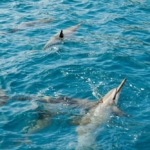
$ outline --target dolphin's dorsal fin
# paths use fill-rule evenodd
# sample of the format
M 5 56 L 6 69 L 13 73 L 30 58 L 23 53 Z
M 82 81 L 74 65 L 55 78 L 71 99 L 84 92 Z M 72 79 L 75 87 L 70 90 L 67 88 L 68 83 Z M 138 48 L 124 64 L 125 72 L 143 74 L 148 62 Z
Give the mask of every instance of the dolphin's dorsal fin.
M 59 38 L 64 38 L 63 30 L 62 29 L 59 35 Z

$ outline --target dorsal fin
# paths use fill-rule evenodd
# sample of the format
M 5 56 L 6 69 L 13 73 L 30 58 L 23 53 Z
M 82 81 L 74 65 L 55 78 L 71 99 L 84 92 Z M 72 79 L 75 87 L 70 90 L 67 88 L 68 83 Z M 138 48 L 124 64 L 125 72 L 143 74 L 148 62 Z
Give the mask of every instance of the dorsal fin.
M 63 30 L 61 30 L 59 37 L 62 38 L 64 37 Z

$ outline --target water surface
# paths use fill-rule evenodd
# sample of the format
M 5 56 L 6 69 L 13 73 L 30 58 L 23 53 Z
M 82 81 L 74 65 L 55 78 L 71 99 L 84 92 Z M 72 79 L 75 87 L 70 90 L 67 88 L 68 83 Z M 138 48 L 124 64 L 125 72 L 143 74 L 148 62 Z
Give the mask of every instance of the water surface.
M 150 2 L 147 0 L 119 0 L 121 1 L 111 0 L 92 1 L 84 0 L 63 0 L 59 1 L 53 0 L 32 0 L 28 1 L 20 0 L 1 0 L 0 3 L 0 60 L 0 88 L 4 90 L 9 96 L 26 95 L 36 95 L 40 96 L 47 95 L 54 97 L 65 95 L 72 98 L 89 99 L 95 101 L 112 88 L 116 87 L 121 82 L 123 78 L 128 78 L 120 97 L 119 106 L 123 111 L 133 116 L 126 118 L 115 117 L 103 127 L 95 143 L 94 148 L 96 150 L 106 149 L 111 150 L 127 150 L 131 149 L 136 150 L 140 149 L 144 150 L 148 150 L 150 146 L 150 88 Z M 12 149 L 16 150 L 20 149 L 45 150 L 58 150 L 63 149 L 70 150 L 75 149 L 77 142 L 77 135 L 75 131 L 76 127 L 69 124 L 69 116 L 61 115 L 54 117 L 51 125 L 38 132 L 28 135 L 28 139 L 25 138 L 25 133 L 21 131 L 27 127 L 38 117 L 34 110 L 41 109 L 42 104 L 30 101 L 14 101 L 9 100 L 7 104 L 0 107 L 0 149 Z M 74 36 L 67 40 L 44 51 L 42 50 L 49 38 L 62 29 L 78 24 L 83 23 Z M 40 24 L 30 27 L 24 27 L 21 31 L 10 33 L 11 29 L 15 28 L 22 22 L 34 21 L 39 19 L 50 19 L 53 21 L 46 24 Z M 71 113 L 76 114 L 79 110 L 75 110 Z M 67 107 L 65 111 L 71 111 Z

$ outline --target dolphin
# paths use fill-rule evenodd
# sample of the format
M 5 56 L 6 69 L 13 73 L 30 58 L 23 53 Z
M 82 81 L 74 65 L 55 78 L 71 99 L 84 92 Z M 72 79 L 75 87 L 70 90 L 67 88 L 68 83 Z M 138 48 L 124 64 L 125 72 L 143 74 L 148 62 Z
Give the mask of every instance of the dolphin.
M 1 32 L 0 35 L 2 35 L 10 33 L 14 33 L 18 31 L 22 31 L 26 28 L 24 27 L 30 27 L 41 24 L 45 24 L 53 21 L 51 20 L 53 19 L 40 19 L 36 20 L 27 22 L 22 22 L 16 27 L 11 29 L 7 32 Z
M 51 22 L 53 20 L 51 19 L 38 19 L 40 20 L 36 20 L 27 22 L 23 22 L 18 26 L 21 27 L 28 27 L 33 26 L 38 24 L 42 24 Z
M 60 43 L 61 41 L 67 38 L 73 34 L 81 25 L 81 24 L 81 23 L 74 26 L 61 30 L 60 32 L 56 34 L 52 37 L 51 37 L 47 43 L 45 45 L 43 49 L 45 50 L 46 49 L 53 45 Z
M 24 30 L 25 27 L 30 27 L 41 24 L 45 24 L 50 22 L 53 20 L 51 19 L 38 19 L 40 20 L 36 20 L 27 22 L 23 22 L 17 26 L 17 27 L 10 30 L 9 33 L 14 33 L 15 32 Z
M 126 81 L 126 79 L 124 79 L 117 88 L 115 88 L 111 90 L 103 97 L 91 107 L 90 107 L 88 112 L 82 117 L 80 121 L 79 126 L 77 126 L 76 131 L 78 135 L 78 144 L 76 148 L 76 150 L 82 149 L 91 148 L 92 144 L 94 144 L 94 142 L 97 136 L 96 130 L 104 123 L 108 121 L 109 121 L 110 117 L 114 114 L 121 116 L 123 116 L 125 115 L 117 106 L 118 101 L 121 90 Z

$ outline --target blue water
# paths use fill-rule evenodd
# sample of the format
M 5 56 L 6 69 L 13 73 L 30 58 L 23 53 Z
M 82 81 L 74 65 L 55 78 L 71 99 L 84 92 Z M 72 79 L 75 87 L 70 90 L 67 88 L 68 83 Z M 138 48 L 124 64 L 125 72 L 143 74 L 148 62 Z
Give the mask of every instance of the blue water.
M 72 98 L 89 99 L 95 101 L 111 89 L 119 85 L 123 78 L 128 78 L 120 97 L 119 104 L 119 108 L 133 117 L 115 117 L 110 122 L 105 124 L 94 144 L 95 150 L 148 150 L 150 147 L 150 50 L 150 2 L 147 0 L 119 0 L 121 1 L 111 0 L 92 1 L 84 0 L 63 0 L 59 1 L 53 0 L 32 0 L 28 1 L 20 0 L 1 0 L 0 3 L 0 62 L 0 88 L 4 90 L 10 97 L 21 95 L 35 95 L 40 96 L 47 95 L 53 97 L 57 97 L 64 95 Z M 39 109 L 43 109 L 43 104 L 34 101 L 17 101 L 9 99 L 6 105 L 0 106 L 0 150 L 7 150 L 25 150 L 29 149 L 36 150 L 71 150 L 75 149 L 77 142 L 76 126 L 69 125 L 70 113 L 77 115 L 78 111 L 71 108 L 65 108 L 66 115 L 59 115 L 52 118 L 52 123 L 43 129 L 27 136 L 23 129 L 30 126 L 38 117 L 35 110 Z M 83 23 L 74 36 L 60 44 L 55 45 L 44 51 L 42 50 L 49 38 L 62 29 L 78 24 Z M 9 31 L 17 26 L 22 22 L 27 22 L 39 19 L 52 19 L 50 23 L 37 25 L 30 27 L 24 27 L 22 31 L 11 33 Z

